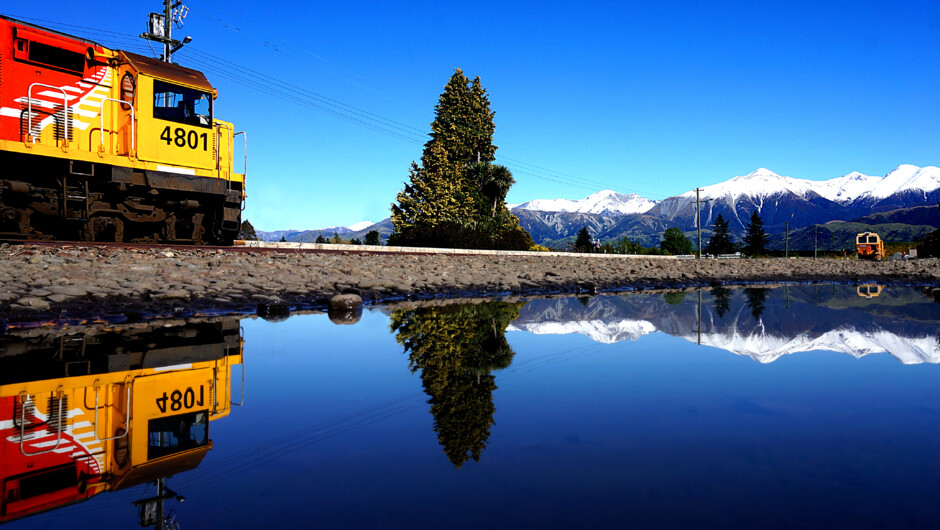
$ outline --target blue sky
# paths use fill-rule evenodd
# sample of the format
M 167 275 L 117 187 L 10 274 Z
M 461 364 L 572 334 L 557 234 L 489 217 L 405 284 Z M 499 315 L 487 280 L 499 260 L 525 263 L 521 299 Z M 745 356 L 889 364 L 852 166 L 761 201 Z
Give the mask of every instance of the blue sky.
M 660 199 L 766 167 L 780 174 L 823 181 L 852 171 L 881 176 L 901 164 L 940 165 L 940 38 L 940 6 L 934 2 L 719 2 L 430 2 L 249 2 L 238 0 L 188 0 L 189 14 L 175 36 L 192 35 L 193 41 L 174 57 L 179 64 L 203 70 L 220 93 L 215 114 L 249 133 L 248 218 L 258 230 L 309 229 L 381 220 L 407 178 L 410 160 L 419 159 L 438 96 L 455 67 L 483 80 L 495 112 L 497 161 L 511 167 L 517 182 L 507 198 L 511 203 L 540 198 L 580 198 L 605 188 Z M 0 12 L 139 53 L 148 51 L 147 42 L 133 37 L 144 31 L 148 12 L 162 10 L 162 2 L 130 0 L 118 3 L 121 9 L 76 9 L 75 3 L 52 1 L 3 6 Z

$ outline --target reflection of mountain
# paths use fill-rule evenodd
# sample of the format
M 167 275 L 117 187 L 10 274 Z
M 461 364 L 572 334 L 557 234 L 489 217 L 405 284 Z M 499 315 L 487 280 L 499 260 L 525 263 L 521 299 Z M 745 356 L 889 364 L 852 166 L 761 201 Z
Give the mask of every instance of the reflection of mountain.
M 397 332 L 397 339 L 409 356 L 412 371 L 420 371 L 425 392 L 430 396 L 431 412 L 435 419 L 434 428 L 444 452 L 457 468 L 471 458 L 478 462 L 489 436 L 495 410 L 491 393 L 496 390 L 495 377 L 489 372 L 508 367 L 514 354 L 504 336 L 505 328 L 518 314 L 519 304 L 488 302 L 475 305 L 457 305 L 394 310 L 391 316 L 392 329 Z
M 519 318 L 514 321 L 509 329 L 543 333 L 583 333 L 598 342 L 610 343 L 628 339 L 635 340 L 643 335 L 657 331 L 720 348 L 764 362 L 770 362 L 786 354 L 815 350 L 835 351 L 858 356 L 887 352 L 905 364 L 940 363 L 940 304 L 935 304 L 910 287 L 888 287 L 877 299 L 860 298 L 853 286 L 821 286 L 804 285 L 775 288 L 719 289 L 701 292 L 701 328 L 699 328 L 699 294 L 690 292 L 681 302 L 671 297 L 672 304 L 661 294 L 636 294 L 596 297 L 586 303 L 574 298 L 534 300 L 521 309 Z
M 160 496 L 136 502 L 154 517 L 162 513 L 162 501 L 171 497 L 163 478 L 197 467 L 213 445 L 209 438 L 209 422 L 229 414 L 231 401 L 231 370 L 242 358 L 239 320 L 232 318 L 185 324 L 154 323 L 98 328 L 53 330 L 13 330 L 0 339 L 0 482 L 4 489 L 0 501 L 0 523 L 88 500 L 95 495 L 158 481 Z

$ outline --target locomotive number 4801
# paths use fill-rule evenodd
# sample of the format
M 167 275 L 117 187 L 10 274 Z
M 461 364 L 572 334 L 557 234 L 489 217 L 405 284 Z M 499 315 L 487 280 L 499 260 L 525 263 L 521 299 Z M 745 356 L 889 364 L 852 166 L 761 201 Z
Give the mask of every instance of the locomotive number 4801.
M 208 138 L 207 133 L 198 133 L 192 130 L 188 131 L 182 128 L 176 128 L 171 130 L 171 126 L 166 126 L 161 134 L 160 139 L 166 142 L 167 146 L 175 144 L 178 147 L 188 147 L 196 151 L 200 146 L 200 141 L 203 150 L 207 152 L 207 142 Z
M 162 396 L 156 399 L 156 404 L 161 413 L 166 413 L 168 409 L 172 411 L 178 411 L 182 409 L 190 409 L 196 406 L 202 407 L 204 404 L 204 385 L 198 386 L 198 396 L 191 386 L 182 391 L 178 389 L 168 395 L 165 391 Z

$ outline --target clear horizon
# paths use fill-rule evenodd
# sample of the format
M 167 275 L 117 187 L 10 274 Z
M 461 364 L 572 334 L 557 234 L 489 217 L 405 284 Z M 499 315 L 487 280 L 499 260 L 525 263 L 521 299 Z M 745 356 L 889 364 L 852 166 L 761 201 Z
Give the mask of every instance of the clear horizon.
M 933 31 L 940 21 L 940 9 L 932 2 L 905 2 L 888 7 L 874 4 L 797 2 L 776 6 L 734 2 L 713 6 L 690 2 L 654 3 L 504 3 L 452 2 L 367 3 L 355 7 L 319 2 L 258 5 L 241 1 L 189 0 L 189 14 L 174 36 L 190 35 L 194 39 L 173 57 L 180 64 L 203 71 L 219 92 L 215 115 L 248 132 L 249 166 L 245 217 L 259 230 L 305 229 L 383 220 L 408 175 L 409 162 L 419 159 L 439 94 L 455 67 L 481 79 L 495 112 L 497 161 L 510 167 L 517 181 L 506 200 L 511 203 L 557 198 L 579 199 L 604 189 L 658 200 L 765 168 L 796 179 L 827 180 L 855 171 L 880 177 L 902 164 L 936 167 L 940 130 L 927 126 L 940 110 L 933 88 L 940 77 L 940 55 Z M 119 10 L 82 10 L 56 0 L 44 4 L 7 6 L 3 14 L 122 49 L 152 55 L 149 44 L 140 38 L 149 12 L 162 10 L 158 0 L 128 2 Z

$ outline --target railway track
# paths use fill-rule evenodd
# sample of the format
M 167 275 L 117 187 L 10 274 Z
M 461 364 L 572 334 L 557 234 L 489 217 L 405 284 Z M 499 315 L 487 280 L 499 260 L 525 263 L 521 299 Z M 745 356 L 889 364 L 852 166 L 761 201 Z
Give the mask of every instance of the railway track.
M 159 244 L 65 241 L 1 240 L 0 241 L 14 245 L 31 245 L 54 248 L 72 247 L 123 249 L 146 249 L 150 250 L 169 249 L 181 251 L 193 251 L 191 250 L 242 253 L 252 252 L 271 253 L 289 252 L 294 253 L 378 255 L 450 255 L 476 256 L 487 255 L 496 257 L 527 256 L 545 257 L 552 256 L 583 257 L 605 259 L 651 258 L 666 259 L 676 259 L 676 256 L 666 256 L 607 254 L 591 254 L 573 253 L 456 249 L 427 248 L 419 247 L 400 247 L 336 244 L 248 241 L 236 241 L 233 246 L 205 246 L 167 243 Z

